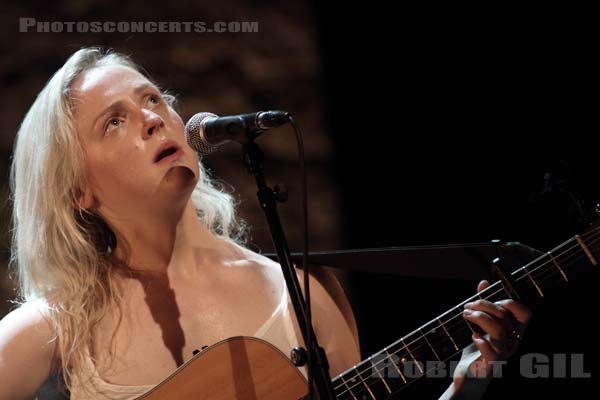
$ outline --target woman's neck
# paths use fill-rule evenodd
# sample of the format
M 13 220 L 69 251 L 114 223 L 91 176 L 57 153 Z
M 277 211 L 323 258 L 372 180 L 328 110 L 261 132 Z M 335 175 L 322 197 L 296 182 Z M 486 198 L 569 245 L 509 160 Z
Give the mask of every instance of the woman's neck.
M 115 227 L 127 244 L 127 250 L 117 247 L 116 256 L 122 259 L 127 258 L 127 263 L 132 269 L 165 273 L 168 271 L 186 273 L 186 269 L 195 269 L 194 254 L 194 249 L 198 247 L 218 250 L 224 248 L 225 242 L 216 236 L 204 226 L 197 216 L 191 199 L 183 209 L 178 218 L 156 215 L 141 218 L 135 223 L 128 223 Z M 177 269 L 182 271 L 173 271 Z

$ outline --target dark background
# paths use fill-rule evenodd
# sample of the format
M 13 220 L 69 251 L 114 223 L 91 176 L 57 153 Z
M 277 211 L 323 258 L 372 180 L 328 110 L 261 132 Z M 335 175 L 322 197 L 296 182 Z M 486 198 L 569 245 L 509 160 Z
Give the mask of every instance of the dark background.
M 515 240 L 545 251 L 571 237 L 580 228 L 578 208 L 589 212 L 600 198 L 596 175 L 597 129 L 592 129 L 592 76 L 588 56 L 586 11 L 574 2 L 547 2 L 543 4 L 431 3 L 389 5 L 376 2 L 337 5 L 302 1 L 164 4 L 107 1 L 102 3 L 61 1 L 51 6 L 8 2 L 2 18 L 2 45 L 5 49 L 0 71 L 4 94 L 1 125 L 3 176 L 7 177 L 7 164 L 17 126 L 46 80 L 79 46 L 106 45 L 131 55 L 159 81 L 179 94 L 181 115 L 185 120 L 199 110 L 231 115 L 263 109 L 286 109 L 294 114 L 304 132 L 309 170 L 311 249 L 318 250 L 476 242 L 496 239 Z M 493 383 L 485 399 L 544 397 L 599 389 L 595 379 L 527 379 L 519 375 L 518 358 L 522 353 L 584 353 L 585 370 L 597 375 L 595 334 L 592 325 L 595 314 L 593 292 L 599 280 L 593 270 L 580 281 L 546 299 L 538 308 L 519 352 L 506 369 L 506 378 Z M 474 293 L 480 275 L 470 281 L 414 278 L 402 276 L 351 273 L 344 277 L 359 324 L 364 358 Z M 132 34 L 18 33 L 18 17 L 35 17 L 41 20 L 259 21 L 259 33 L 238 34 Z M 301 249 L 300 214 L 294 142 L 290 132 L 283 129 L 260 139 L 268 158 L 267 171 L 273 182 L 282 181 L 290 186 L 290 200 L 280 210 L 292 250 Z M 253 249 L 272 252 L 269 235 L 254 196 L 254 185 L 239 162 L 238 149 L 234 146 L 204 160 L 215 173 L 235 188 L 242 216 L 253 226 Z M 449 382 L 428 380 L 418 384 L 401 398 L 435 398 Z M 3 214 L 7 261 L 9 206 Z M 10 299 L 13 282 L 5 278 L 3 299 Z M 438 267 L 452 269 L 452 259 Z
M 336 149 L 334 163 L 344 210 L 343 230 L 350 248 L 471 242 L 481 242 L 494 238 L 520 241 L 545 252 L 565 240 L 580 227 L 578 207 L 589 212 L 599 197 L 596 175 L 597 138 L 591 120 L 591 68 L 585 59 L 585 11 L 571 2 L 496 5 L 472 2 L 460 5 L 454 3 L 403 5 L 393 11 L 378 4 L 318 8 L 321 50 L 327 94 L 327 110 Z M 507 379 L 493 383 L 485 398 L 498 399 L 508 396 L 549 398 L 561 394 L 579 395 L 598 386 L 595 379 L 529 379 L 519 376 L 518 358 L 525 353 L 542 353 L 551 358 L 553 353 L 585 353 L 585 368 L 594 377 L 598 370 L 595 356 L 597 348 L 590 320 L 595 308 L 591 294 L 599 280 L 594 270 L 568 289 L 550 296 L 537 311 L 521 349 L 506 369 Z M 393 324 L 406 333 L 468 296 L 476 287 L 476 283 L 360 275 L 353 277 L 353 286 L 365 352 L 373 353 L 397 338 Z M 418 384 L 410 393 L 417 398 L 434 397 L 439 383 L 430 381 Z M 450 260 L 439 268 L 453 268 Z

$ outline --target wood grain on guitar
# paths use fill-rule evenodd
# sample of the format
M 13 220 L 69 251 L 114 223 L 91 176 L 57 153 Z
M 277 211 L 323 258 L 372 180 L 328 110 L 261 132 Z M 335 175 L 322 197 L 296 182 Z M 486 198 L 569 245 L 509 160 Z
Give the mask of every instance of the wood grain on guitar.
M 137 398 L 136 400 L 267 400 L 302 399 L 307 393 L 307 382 L 302 374 L 280 350 L 262 339 L 241 336 L 226 339 L 204 349 L 187 362 L 160 384 L 149 392 Z

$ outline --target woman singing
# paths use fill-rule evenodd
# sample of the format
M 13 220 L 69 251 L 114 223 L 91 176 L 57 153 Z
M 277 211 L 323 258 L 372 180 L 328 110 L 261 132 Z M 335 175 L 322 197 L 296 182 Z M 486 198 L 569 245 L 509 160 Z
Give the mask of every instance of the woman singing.
M 244 247 L 244 225 L 237 220 L 233 199 L 210 179 L 194 151 L 185 142 L 183 121 L 173 107 L 173 97 L 163 92 L 125 56 L 88 47 L 73 54 L 43 88 L 24 119 L 17 135 L 11 177 L 14 212 L 12 263 L 20 280 L 20 306 L 0 321 L 0 400 L 34 399 L 42 386 L 65 384 L 72 399 L 134 399 L 149 391 L 190 358 L 195 350 L 235 335 L 261 337 L 288 355 L 293 347 L 303 344 L 279 265 Z M 489 380 L 465 377 L 477 362 L 506 359 L 515 349 L 510 338 L 514 323 L 525 326 L 530 312 L 520 303 L 509 301 L 494 303 L 479 301 L 464 316 L 488 334 L 474 336 L 470 351 L 463 354 L 463 360 L 443 398 L 479 397 Z M 332 378 L 361 360 L 355 323 L 346 303 L 311 276 L 313 320 L 317 335 L 328 356 Z

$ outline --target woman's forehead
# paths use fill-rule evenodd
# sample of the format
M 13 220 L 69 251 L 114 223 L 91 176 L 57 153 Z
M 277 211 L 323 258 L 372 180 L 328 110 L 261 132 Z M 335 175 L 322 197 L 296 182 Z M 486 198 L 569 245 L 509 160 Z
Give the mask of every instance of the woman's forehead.
M 98 111 L 97 108 L 101 108 L 132 93 L 137 89 L 144 86 L 149 85 L 153 86 L 150 81 L 137 71 L 128 67 L 119 65 L 112 65 L 108 66 L 95 67 L 82 73 L 74 82 L 72 86 L 72 98 L 76 114 Z
M 126 66 L 115 65 L 107 66 L 95 67 L 82 73 L 73 84 L 73 88 L 74 94 L 78 97 L 85 97 L 89 95 L 94 97 L 115 95 L 121 93 L 128 92 L 141 85 L 150 83 L 142 74 Z

